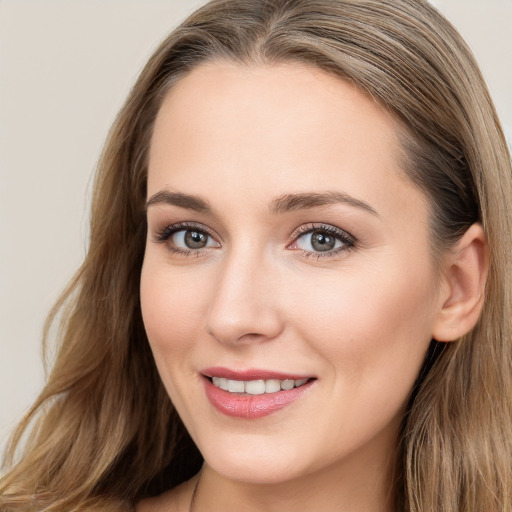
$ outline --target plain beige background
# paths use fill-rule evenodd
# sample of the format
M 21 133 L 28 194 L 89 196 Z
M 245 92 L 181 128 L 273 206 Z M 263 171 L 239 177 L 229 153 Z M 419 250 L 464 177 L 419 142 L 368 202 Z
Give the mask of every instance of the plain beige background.
M 40 341 L 42 326 L 47 311 L 80 263 L 87 247 L 87 223 L 91 176 L 108 129 L 144 62 L 161 39 L 183 18 L 204 2 L 199 0 L 0 0 L 0 452 L 4 445 L 9 431 L 34 399 L 43 382 Z M 482 67 L 510 140 L 512 135 L 512 0 L 438 0 L 432 2 L 456 25 L 472 47 Z

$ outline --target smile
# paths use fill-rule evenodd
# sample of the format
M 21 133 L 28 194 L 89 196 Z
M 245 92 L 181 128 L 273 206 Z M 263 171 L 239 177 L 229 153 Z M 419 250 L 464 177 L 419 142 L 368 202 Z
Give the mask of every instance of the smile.
M 264 379 L 254 380 L 234 380 L 221 377 L 212 377 L 212 382 L 214 386 L 230 393 L 257 395 L 269 394 L 278 392 L 282 390 L 290 390 L 304 385 L 309 379 L 305 378 L 296 380 L 292 379 L 283 379 L 285 380 L 272 379 L 262 380 Z
M 294 375 L 270 371 L 260 370 L 235 371 L 224 368 L 210 368 L 202 371 L 203 380 L 206 396 L 212 406 L 219 412 L 226 416 L 244 419 L 256 419 L 272 414 L 301 399 L 317 382 L 317 378 L 300 375 Z

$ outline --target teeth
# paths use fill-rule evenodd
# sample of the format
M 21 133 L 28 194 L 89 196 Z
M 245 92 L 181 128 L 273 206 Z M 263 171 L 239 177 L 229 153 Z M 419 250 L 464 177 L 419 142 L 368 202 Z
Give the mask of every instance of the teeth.
M 245 382 L 243 381 L 239 381 L 227 379 L 228 389 L 228 391 L 234 393 L 244 393 L 245 391 Z
M 212 381 L 215 386 L 221 389 L 234 393 L 246 393 L 252 395 L 260 395 L 266 393 L 274 393 L 283 390 L 289 390 L 304 385 L 309 379 L 303 379 L 295 380 L 291 379 L 279 380 L 275 379 L 244 381 L 240 381 L 216 377 L 212 377 Z
M 268 393 L 274 393 L 281 390 L 281 381 L 275 379 L 265 380 L 265 392 Z
M 260 395 L 264 393 L 265 393 L 266 389 L 265 381 L 263 380 L 257 380 L 253 381 L 249 381 L 245 382 L 245 391 L 247 394 L 256 395 Z
M 228 390 L 228 379 L 225 378 L 213 377 L 213 379 L 212 379 L 214 384 L 221 389 L 226 390 Z
M 288 380 L 283 380 L 281 383 L 281 388 L 284 390 L 289 390 L 294 388 L 295 384 L 294 380 L 290 379 L 286 379 Z

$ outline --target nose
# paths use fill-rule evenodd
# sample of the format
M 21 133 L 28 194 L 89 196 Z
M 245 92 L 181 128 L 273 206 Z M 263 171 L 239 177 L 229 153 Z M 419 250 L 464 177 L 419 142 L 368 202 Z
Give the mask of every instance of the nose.
M 279 292 L 276 265 L 271 259 L 265 262 L 253 252 L 244 254 L 233 252 L 221 265 L 207 316 L 206 331 L 218 341 L 225 344 L 237 344 L 249 342 L 263 342 L 276 338 L 281 332 L 283 328 L 283 318 L 278 303 Z

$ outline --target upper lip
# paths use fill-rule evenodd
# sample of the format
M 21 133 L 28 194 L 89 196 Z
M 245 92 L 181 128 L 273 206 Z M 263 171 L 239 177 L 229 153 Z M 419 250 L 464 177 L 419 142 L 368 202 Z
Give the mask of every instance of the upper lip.
M 236 370 L 223 367 L 210 367 L 201 370 L 201 374 L 207 377 L 217 377 L 241 381 L 264 380 L 268 380 L 272 379 L 279 380 L 297 380 L 315 378 L 311 375 L 297 374 L 270 370 L 258 369 Z

